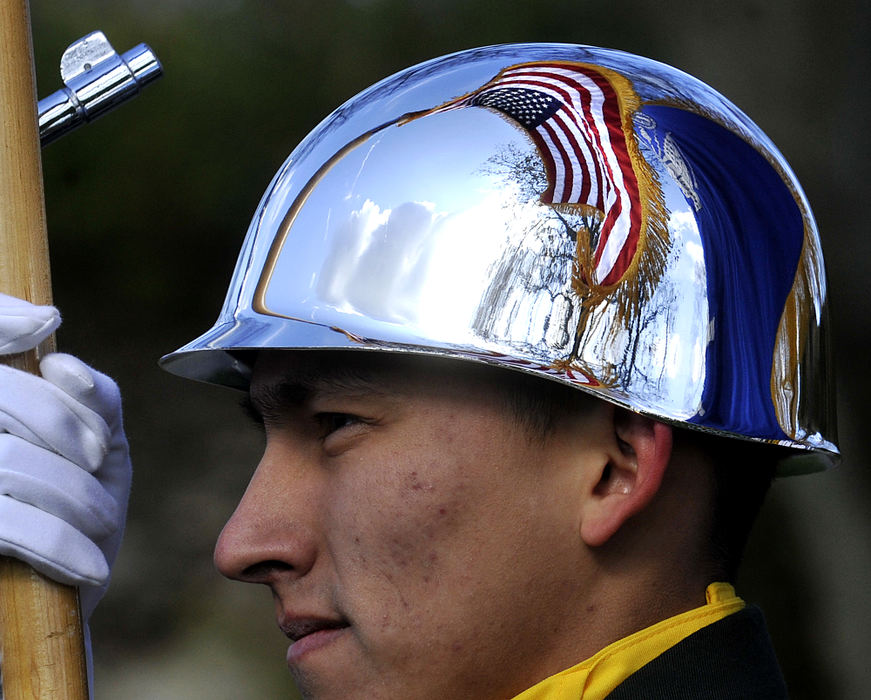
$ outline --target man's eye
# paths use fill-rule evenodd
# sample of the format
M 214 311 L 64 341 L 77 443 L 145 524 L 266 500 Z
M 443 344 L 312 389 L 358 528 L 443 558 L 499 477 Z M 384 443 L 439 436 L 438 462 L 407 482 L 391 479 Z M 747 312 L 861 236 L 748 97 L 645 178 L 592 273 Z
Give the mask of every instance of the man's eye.
M 322 437 L 326 437 L 331 434 L 344 428 L 359 424 L 361 421 L 360 417 L 351 414 L 326 412 L 317 414 L 318 423 L 321 429 L 321 433 Z

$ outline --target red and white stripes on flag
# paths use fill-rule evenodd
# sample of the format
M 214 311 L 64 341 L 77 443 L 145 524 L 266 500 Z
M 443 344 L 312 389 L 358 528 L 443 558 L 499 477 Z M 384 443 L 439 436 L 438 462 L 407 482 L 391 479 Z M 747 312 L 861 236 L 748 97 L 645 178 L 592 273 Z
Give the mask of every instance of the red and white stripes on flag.
M 591 284 L 606 286 L 620 282 L 632 262 L 642 233 L 643 215 L 638 178 L 634 170 L 628 142 L 635 135 L 624 131 L 623 114 L 617 89 L 600 69 L 583 64 L 536 62 L 509 67 L 475 92 L 445 107 L 479 106 L 497 110 L 518 123 L 532 138 L 543 160 L 549 183 L 547 191 L 541 195 L 542 203 L 556 205 L 578 205 L 596 210 L 601 222 L 600 233 L 593 252 Z

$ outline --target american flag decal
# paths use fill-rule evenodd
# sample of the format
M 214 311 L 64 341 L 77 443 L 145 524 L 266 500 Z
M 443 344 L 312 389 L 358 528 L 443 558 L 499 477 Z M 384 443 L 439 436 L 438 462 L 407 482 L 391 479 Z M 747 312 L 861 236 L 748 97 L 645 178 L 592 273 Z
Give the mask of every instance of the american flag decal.
M 439 107 L 432 112 L 473 106 L 494 110 L 509 118 L 529 134 L 542 158 L 550 186 L 541 196 L 542 203 L 562 207 L 576 206 L 595 215 L 601 226 L 590 261 L 581 261 L 581 272 L 594 287 L 609 287 L 621 281 L 632 267 L 639 245 L 643 242 L 647 220 L 646 202 L 660 199 L 658 188 L 638 151 L 631 116 L 639 101 L 627 79 L 602 67 L 570 62 L 533 62 L 508 67 L 476 91 Z

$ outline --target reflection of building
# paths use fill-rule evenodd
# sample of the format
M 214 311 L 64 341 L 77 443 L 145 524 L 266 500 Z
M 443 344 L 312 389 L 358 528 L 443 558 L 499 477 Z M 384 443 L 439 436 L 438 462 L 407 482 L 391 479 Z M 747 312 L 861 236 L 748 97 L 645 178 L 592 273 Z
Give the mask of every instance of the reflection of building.
M 570 332 L 577 324 L 579 301 L 572 291 L 572 276 L 575 264 L 575 243 L 561 228 L 559 220 L 555 218 L 534 221 L 530 228 L 509 232 L 509 241 L 503 249 L 502 256 L 492 264 L 490 280 L 472 323 L 475 332 L 485 339 L 503 343 L 509 338 L 511 345 L 535 356 L 537 348 L 547 347 L 555 354 L 568 357 L 574 338 Z M 547 360 L 551 353 L 537 359 Z

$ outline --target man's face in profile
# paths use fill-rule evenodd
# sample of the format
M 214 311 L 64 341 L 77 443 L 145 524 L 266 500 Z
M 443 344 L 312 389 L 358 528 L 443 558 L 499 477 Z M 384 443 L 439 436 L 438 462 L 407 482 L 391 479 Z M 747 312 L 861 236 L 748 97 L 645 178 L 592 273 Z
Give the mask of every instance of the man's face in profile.
M 225 528 L 216 548 L 216 563 L 226 576 L 268 585 L 274 594 L 278 624 L 292 641 L 286 659 L 303 695 L 320 698 L 389 698 L 510 697 L 578 659 L 555 657 L 553 649 L 565 649 L 582 609 L 573 596 L 584 563 L 578 536 L 578 494 L 584 459 L 596 460 L 596 412 L 570 430 L 558 428 L 545 438 L 522 426 L 495 384 L 503 374 L 444 363 L 361 353 L 262 352 L 256 366 L 249 398 L 266 427 L 266 451 L 237 510 Z

